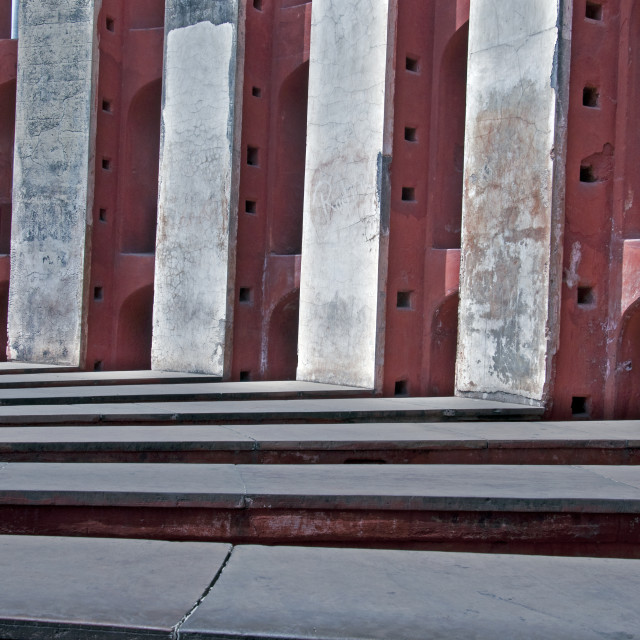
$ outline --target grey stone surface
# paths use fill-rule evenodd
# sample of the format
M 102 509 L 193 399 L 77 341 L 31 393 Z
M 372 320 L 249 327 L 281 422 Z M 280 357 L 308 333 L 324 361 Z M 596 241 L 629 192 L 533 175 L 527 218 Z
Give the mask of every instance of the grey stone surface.
M 158 230 L 156 251 L 152 351 L 152 368 L 228 376 L 230 367 L 235 274 L 235 258 L 244 58 L 244 0 L 195 1 L 167 0 L 166 5 L 163 99 L 159 179 Z
M 8 355 L 11 360 L 77 366 L 81 364 L 84 336 L 85 307 L 86 249 L 92 217 L 95 132 L 95 89 L 98 61 L 96 19 L 102 0 L 23 0 L 20 5 L 11 252 L 11 268 L 8 315 Z
M 222 544 L 184 543 L 155 541 L 19 536 L 0 536 L 0 637 L 21 640 L 80 639 L 84 640 L 162 638 L 170 639 L 174 630 L 205 592 L 227 557 L 231 546 Z
M 575 274 L 562 277 L 562 233 L 564 222 L 565 168 L 572 2 L 557 0 L 473 0 L 470 11 L 466 115 L 458 351 L 456 365 L 456 393 L 468 393 L 476 397 L 518 397 L 533 404 L 545 402 L 549 390 L 552 362 L 559 338 L 559 296 L 563 280 L 571 289 L 579 282 Z
M 339 398 L 332 399 L 196 402 L 175 402 L 90 404 L 13 406 L 0 407 L 0 424 L 62 424 L 70 422 L 82 422 L 86 423 L 150 421 L 157 422 L 185 420 L 212 421 L 227 423 L 244 423 L 255 420 L 261 423 L 282 420 L 347 420 L 355 422 L 468 420 L 483 419 L 532 419 L 541 415 L 542 409 L 515 404 L 458 398 Z
M 75 372 L 77 367 L 60 366 L 48 364 L 29 363 L 18 361 L 9 361 L 7 362 L 0 362 L 0 375 L 3 378 L 10 375 L 27 375 L 48 373 Z
M 603 513 L 640 513 L 640 467 L 617 467 L 609 478 L 609 468 L 580 466 L 471 465 L 250 465 L 79 463 L 0 463 L 0 503 L 5 504 L 36 504 L 122 506 L 197 506 L 211 508 L 247 508 L 389 510 L 492 511 Z
M 298 339 L 298 379 L 372 387 L 381 385 L 380 373 L 383 357 L 384 317 L 389 225 L 390 167 L 393 135 L 393 100 L 396 0 L 352 0 L 348 2 L 314 0 L 312 6 L 307 141 L 300 292 L 300 315 Z
M 245 546 L 234 548 L 231 559 L 211 592 L 181 628 L 181 639 L 315 640 L 451 640 L 460 638 L 525 640 L 576 639 L 584 640 L 640 638 L 640 612 L 637 605 L 640 588 L 640 560 L 512 556 L 473 554 Z

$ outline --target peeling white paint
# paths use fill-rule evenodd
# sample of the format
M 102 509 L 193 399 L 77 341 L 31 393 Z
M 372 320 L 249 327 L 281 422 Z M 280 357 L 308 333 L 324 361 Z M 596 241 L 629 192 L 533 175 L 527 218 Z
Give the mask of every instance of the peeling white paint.
M 385 287 L 387 226 L 386 217 L 387 177 L 392 117 L 391 110 L 395 13 L 395 3 L 388 0 L 354 0 L 347 2 L 332 0 L 313 0 L 312 12 L 307 142 L 297 379 L 369 387 L 376 386 L 376 370 L 382 356 L 381 338 L 384 326 L 382 301 Z
M 232 306 L 229 299 L 235 265 L 235 235 L 237 160 L 235 116 L 242 106 L 235 103 L 238 80 L 236 76 L 236 24 L 203 21 L 196 24 L 168 30 L 166 41 L 162 125 L 152 353 L 152 369 L 209 373 L 222 376 L 230 353 L 229 341 Z
M 575 241 L 572 246 L 570 257 L 570 265 L 568 269 L 565 269 L 565 281 L 569 289 L 570 288 L 574 288 L 579 284 L 580 278 L 578 272 L 579 267 L 582 255 L 581 244 L 579 241 Z
M 95 142 L 95 88 L 98 64 L 96 19 L 101 3 L 97 0 L 58 0 L 54 12 L 48 0 L 22 0 L 20 6 L 11 254 L 11 268 L 8 319 L 8 357 L 19 361 L 77 366 L 81 364 L 85 316 L 86 246 L 92 210 Z
M 532 403 L 543 402 L 552 358 L 551 316 L 558 305 L 561 250 L 560 234 L 562 214 L 566 109 L 568 90 L 568 43 L 570 19 L 560 0 L 475 0 L 471 4 L 466 120 L 459 334 L 456 373 L 457 393 L 478 395 L 501 394 Z

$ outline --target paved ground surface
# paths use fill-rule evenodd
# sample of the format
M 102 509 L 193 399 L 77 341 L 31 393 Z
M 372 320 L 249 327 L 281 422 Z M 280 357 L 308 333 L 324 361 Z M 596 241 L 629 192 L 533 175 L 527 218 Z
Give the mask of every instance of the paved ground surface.
M 86 640 L 161 638 L 274 640 L 339 640 L 400 640 L 474 638 L 478 640 L 574 638 L 584 640 L 610 638 L 632 640 L 640 637 L 640 614 L 637 597 L 640 587 L 640 561 L 630 560 L 368 550 L 246 546 L 148 541 L 4 536 L 0 538 L 0 572 L 5 578 L 0 585 L 0 637 L 15 640 L 55 638 Z
M 338 421 L 361 422 L 467 420 L 534 419 L 542 415 L 541 409 L 521 405 L 453 397 L 445 398 L 340 398 L 330 399 L 278 400 L 247 400 L 208 402 L 168 402 L 53 405 L 28 405 L 0 407 L 0 424 L 49 424 L 115 422 L 119 423 L 142 422 L 155 423 L 170 422 L 211 422 L 232 424 L 282 422 L 307 422 Z

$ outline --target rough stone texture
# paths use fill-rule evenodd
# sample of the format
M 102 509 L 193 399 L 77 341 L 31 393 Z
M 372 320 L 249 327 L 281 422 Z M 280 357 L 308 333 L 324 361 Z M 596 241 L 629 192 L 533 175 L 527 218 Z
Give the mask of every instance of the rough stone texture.
M 459 335 L 456 374 L 456 391 L 482 397 L 486 394 L 505 394 L 533 404 L 544 401 L 557 340 L 564 188 L 564 170 L 571 3 L 553 0 L 477 0 L 471 5 L 467 99 Z
M 95 82 L 98 64 L 96 18 L 102 0 L 23 0 L 20 7 L 12 232 L 11 247 L 11 273 L 8 317 L 9 359 L 31 362 L 78 366 L 83 359 L 86 246 L 92 211 L 95 131 Z
M 0 637 L 15 640 L 48 640 L 52 638 L 95 640 L 122 638 L 129 640 L 156 638 L 174 638 L 173 632 L 207 589 L 230 552 L 229 544 L 182 543 L 142 540 L 122 540 L 17 536 L 0 536 L 0 573 L 5 577 L 0 588 Z
M 493 640 L 498 637 L 535 639 L 562 638 L 598 639 L 605 638 L 637 638 L 640 621 L 636 598 L 640 583 L 638 561 L 583 558 L 557 558 L 477 554 L 329 549 L 248 547 L 235 547 L 230 561 L 215 586 L 181 630 L 181 637 L 193 640 L 206 638 L 297 639 L 376 639 L 413 640 L 417 638 Z
M 234 288 L 237 193 L 239 169 L 239 121 L 242 111 L 242 81 L 244 34 L 244 0 L 220 0 L 216 3 L 168 0 L 165 27 L 165 54 L 154 307 L 153 318 L 152 369 L 158 369 L 227 375 L 231 354 L 231 330 Z
M 394 0 L 356 0 L 348 3 L 331 0 L 315 0 L 312 9 L 308 116 L 298 349 L 298 379 L 351 385 L 372 388 L 380 383 L 384 325 L 383 303 L 386 280 L 388 225 L 388 188 L 392 125 L 393 58 L 396 8 Z

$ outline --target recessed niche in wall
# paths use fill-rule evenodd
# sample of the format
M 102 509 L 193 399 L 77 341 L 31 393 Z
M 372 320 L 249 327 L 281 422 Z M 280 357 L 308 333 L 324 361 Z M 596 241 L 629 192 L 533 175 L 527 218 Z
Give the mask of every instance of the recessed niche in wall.
M 259 166 L 259 148 L 249 146 L 247 149 L 247 165 L 252 166 Z
M 415 202 L 416 199 L 415 194 L 415 188 L 413 187 L 403 187 L 402 190 L 402 201 L 413 202 Z
M 253 214 L 253 215 L 257 214 L 257 202 L 252 200 L 246 200 L 245 203 L 245 212 L 249 214 Z
M 238 299 L 240 303 L 249 304 L 252 302 L 252 292 L 251 288 L 245 287 L 241 287 L 239 290 L 239 294 Z
M 412 309 L 412 291 L 398 291 L 397 294 L 397 305 L 396 305 L 398 309 Z
M 100 208 L 99 211 L 99 221 L 102 222 L 107 222 L 107 210 L 103 208 Z
M 94 289 L 94 300 L 99 301 L 103 300 L 104 296 L 104 294 L 103 287 L 97 285 Z
M 406 70 L 411 71 L 409 72 L 417 73 L 419 70 L 419 62 L 417 58 L 409 57 L 410 56 L 406 57 L 405 66 Z
M 590 108 L 597 108 L 599 105 L 599 92 L 597 88 L 592 86 L 586 85 L 583 90 L 583 105 Z
M 107 31 L 114 32 L 115 32 L 115 23 L 114 19 L 110 17 L 106 17 L 105 24 Z
M 255 98 L 256 97 L 260 98 L 262 94 L 262 89 L 256 86 L 253 86 L 252 89 L 252 94 Z
M 404 132 L 404 137 L 406 141 L 415 142 L 417 141 L 417 128 L 413 127 L 405 127 Z
M 587 0 L 586 5 L 585 17 L 591 20 L 597 21 L 601 21 L 603 18 L 603 9 L 602 4 L 598 2 L 594 2 Z
M 246 370 L 244 371 L 240 371 L 239 376 L 239 380 L 242 382 L 250 381 L 251 379 L 251 372 Z
M 263 0 L 253 0 L 253 6 L 256 10 L 261 11 L 262 11 L 263 7 Z
M 577 291 L 577 301 L 578 305 L 583 306 L 589 306 L 595 303 L 595 294 L 593 288 L 589 286 L 578 286 Z
M 94 371 L 102 371 L 103 369 L 103 361 L 101 360 L 95 360 L 94 363 L 93 367 Z
M 594 167 L 591 165 L 586 165 L 584 164 L 580 166 L 580 182 L 587 183 L 592 183 L 597 182 L 597 177 L 595 174 Z
M 102 102 L 102 111 L 108 113 L 112 113 L 112 103 L 110 100 L 104 99 Z
M 111 160 L 108 158 L 102 158 L 102 169 L 107 171 L 111 170 L 112 166 Z
M 571 412 L 573 416 L 585 417 L 589 417 L 589 398 L 584 396 L 573 396 L 572 399 L 571 408 Z
M 394 393 L 395 396 L 408 396 L 408 384 L 407 380 L 399 380 L 395 382 Z

